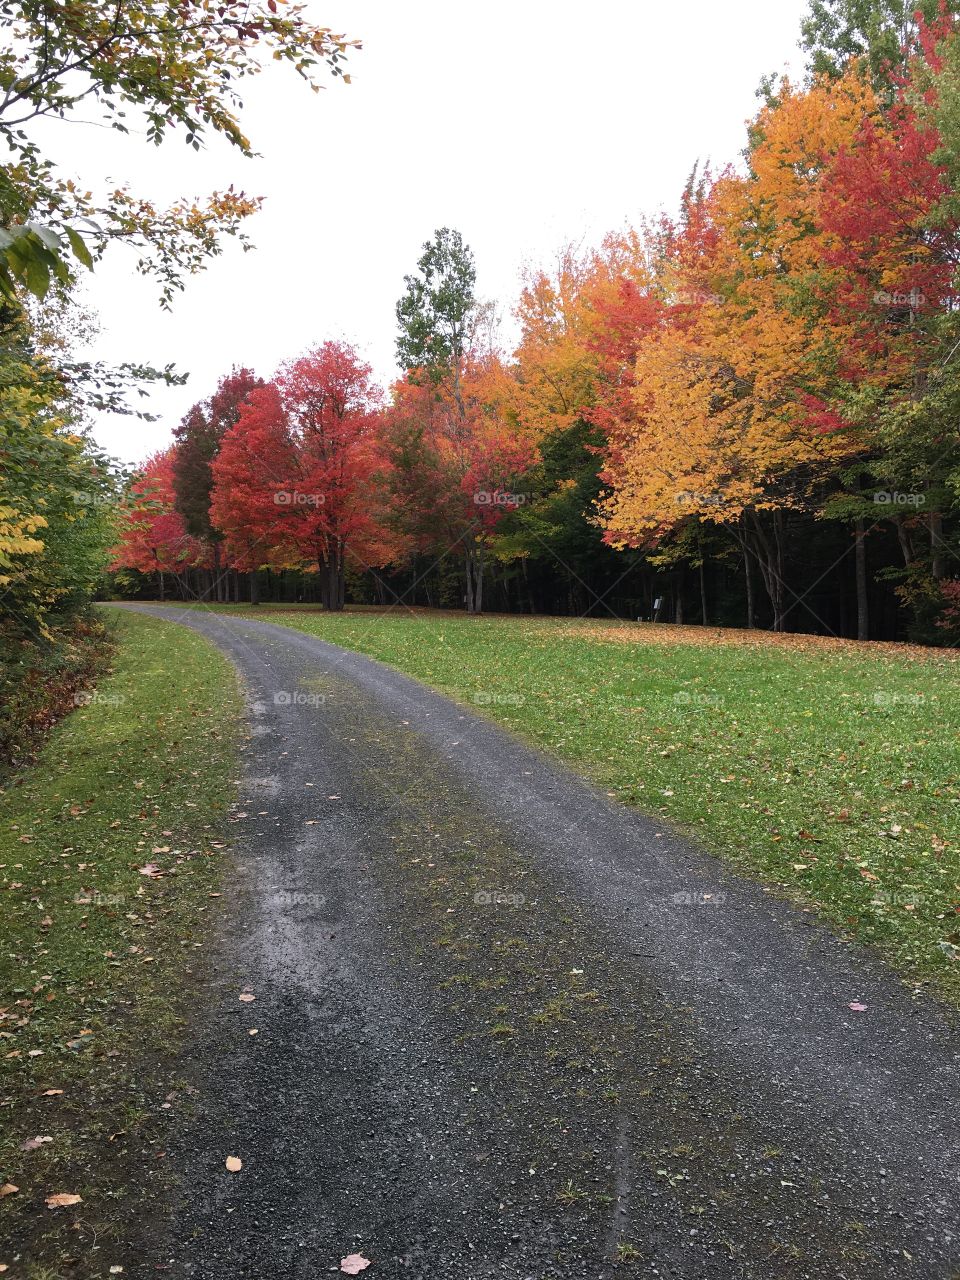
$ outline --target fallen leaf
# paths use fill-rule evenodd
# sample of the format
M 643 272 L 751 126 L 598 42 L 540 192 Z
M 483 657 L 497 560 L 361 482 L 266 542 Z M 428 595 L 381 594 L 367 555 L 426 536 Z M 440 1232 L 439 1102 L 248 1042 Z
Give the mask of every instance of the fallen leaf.
M 258 1034 L 258 1028 L 249 1029 L 248 1033 L 250 1036 L 254 1036 Z
M 162 874 L 161 870 L 157 864 L 150 862 L 139 868 L 139 874 L 151 878 L 156 878 Z
M 245 992 L 239 995 L 239 1001 L 247 1003 L 254 1001 L 256 997 L 253 993 Z
M 118 1274 L 122 1273 L 124 1269 L 123 1266 L 117 1265 L 109 1267 L 109 1274 Z
M 852 1011 L 859 1012 L 865 1011 L 868 1007 L 867 1005 L 857 1002 L 851 1002 L 848 1006 Z
M 242 1167 L 242 1161 L 238 1158 L 234 1156 L 228 1156 L 225 1161 L 225 1165 L 228 1171 L 233 1172 L 231 1173 L 239 1172 Z
M 61 1089 L 56 1089 L 52 1088 L 43 1092 L 42 1096 L 57 1096 L 62 1095 L 64 1091 Z
M 52 1136 L 38 1136 L 33 1138 L 28 1139 L 21 1144 L 21 1151 L 30 1151 L 38 1149 L 42 1145 L 53 1141 Z
M 340 1272 L 350 1275 L 355 1275 L 364 1270 L 372 1264 L 369 1260 L 358 1254 L 350 1254 L 341 1259 L 340 1268 Z
M 16 1193 L 20 1188 L 14 1184 L 8 1182 L 0 1186 L 0 1198 Z
M 82 1202 L 81 1196 L 77 1194 L 67 1193 L 59 1193 L 47 1197 L 45 1201 L 48 1208 L 55 1208 L 72 1206 Z

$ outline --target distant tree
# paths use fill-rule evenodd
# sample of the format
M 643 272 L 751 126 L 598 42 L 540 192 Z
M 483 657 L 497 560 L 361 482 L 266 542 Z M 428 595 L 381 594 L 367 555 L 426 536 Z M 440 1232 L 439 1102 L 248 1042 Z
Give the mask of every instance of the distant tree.
M 151 456 L 130 482 L 123 514 L 120 539 L 113 551 L 112 569 L 133 569 L 145 574 L 158 574 L 161 600 L 165 595 L 165 575 L 172 574 L 178 577 L 188 569 L 205 566 L 207 550 L 202 542 L 189 534 L 182 518 L 174 506 L 174 472 L 175 446 Z
M 458 405 L 447 383 L 437 389 L 407 379 L 395 385 L 393 402 L 381 425 L 384 452 L 390 463 L 391 507 L 394 526 L 414 548 L 439 560 L 449 555 L 459 558 L 464 566 L 464 599 L 467 612 L 482 613 L 485 571 L 495 533 L 503 517 L 527 499 L 515 491 L 514 478 L 526 471 L 534 460 L 535 450 L 517 434 L 515 421 L 505 412 L 502 370 L 496 358 L 467 363 Z
M 381 398 L 368 367 L 347 344 L 330 342 L 282 368 L 273 383 L 254 388 L 241 407 L 236 424 L 227 431 L 212 467 L 214 482 L 211 509 L 213 524 L 225 535 L 228 551 L 251 567 L 253 562 L 314 568 L 320 574 L 322 599 L 330 610 L 343 609 L 346 560 L 352 554 L 363 568 L 376 562 L 381 542 L 377 519 L 377 503 L 368 483 L 375 468 L 373 414 Z
M 193 405 L 174 432 L 177 445 L 173 459 L 173 483 L 176 509 L 183 519 L 187 533 L 211 545 L 215 575 L 219 572 L 221 532 L 211 523 L 210 508 L 213 479 L 211 465 L 218 453 L 224 435 L 238 420 L 241 407 L 251 391 L 264 383 L 250 369 L 235 368 L 221 379 L 211 398 Z M 217 595 L 221 594 L 218 576 Z
M 472 253 L 458 231 L 442 227 L 424 247 L 418 263 L 418 274 L 405 276 L 406 291 L 395 307 L 398 322 L 397 357 L 401 368 L 415 376 L 422 371 L 435 386 L 449 380 L 459 412 L 464 412 L 461 386 L 463 365 L 469 346 L 471 317 L 476 305 L 475 288 L 476 273 Z

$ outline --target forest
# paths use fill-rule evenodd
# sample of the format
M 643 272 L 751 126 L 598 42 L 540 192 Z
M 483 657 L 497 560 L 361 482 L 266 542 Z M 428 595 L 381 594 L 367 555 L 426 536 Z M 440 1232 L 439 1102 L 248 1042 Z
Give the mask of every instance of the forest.
M 382 389 L 358 351 L 339 339 L 295 354 L 275 372 L 235 367 L 174 426 L 171 446 L 123 476 L 63 416 L 64 367 L 36 350 L 38 333 L 7 288 L 7 327 L 24 340 L 9 347 L 4 397 L 44 428 L 3 438 L 8 476 L 45 474 L 44 491 L 0 494 L 0 570 L 8 597 L 33 624 L 92 594 L 169 599 L 316 602 L 335 612 L 353 603 L 616 617 L 946 645 L 960 639 L 960 434 L 960 311 L 955 281 L 960 251 L 960 38 L 952 8 L 927 4 L 905 23 L 888 20 L 896 4 L 841 21 L 844 6 L 817 2 L 803 26 L 809 71 L 799 84 L 774 76 L 763 82 L 742 157 L 722 168 L 694 166 L 676 212 L 612 232 L 598 245 L 570 245 L 519 283 L 517 298 L 500 302 L 479 295 L 472 251 L 458 230 L 441 227 L 427 241 L 396 306 L 398 381 Z M 513 310 L 519 340 L 504 350 L 497 318 L 505 306 Z M 231 235 L 248 209 L 217 209 Z M 99 408 L 115 407 L 118 391 L 99 388 Z
M 457 231 L 441 228 L 427 244 L 397 306 L 399 380 L 384 393 L 354 349 L 333 341 L 294 359 L 267 379 L 236 368 L 176 426 L 172 448 L 148 460 L 124 497 L 116 582 L 122 591 L 193 598 L 318 601 L 335 611 L 351 601 L 636 618 L 950 644 L 960 633 L 956 509 L 960 495 L 958 313 L 954 282 L 959 249 L 960 50 L 951 16 L 918 22 L 912 41 L 893 58 L 872 50 L 842 61 L 815 48 L 806 84 L 766 83 L 741 165 L 692 173 L 677 214 L 610 235 L 595 249 L 565 248 L 549 268 L 530 272 L 514 305 L 521 338 L 513 352 L 498 347 L 495 304 L 478 298 L 472 253 Z

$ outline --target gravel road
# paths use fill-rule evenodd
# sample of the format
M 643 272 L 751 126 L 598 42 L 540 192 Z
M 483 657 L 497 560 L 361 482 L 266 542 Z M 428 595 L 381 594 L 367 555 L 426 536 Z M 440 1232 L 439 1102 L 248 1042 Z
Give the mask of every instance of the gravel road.
M 196 995 L 196 1032 L 183 1068 L 196 1092 L 171 1122 L 170 1151 L 184 1190 L 169 1232 L 143 1270 L 205 1280 L 316 1280 L 353 1253 L 370 1260 L 370 1279 L 523 1280 L 636 1277 L 946 1280 L 960 1275 L 960 1034 L 946 1012 L 906 988 L 875 959 L 835 938 L 808 914 L 736 876 L 661 825 L 619 805 L 479 716 L 378 663 L 281 626 L 199 611 L 142 607 L 199 630 L 235 660 L 249 693 L 251 733 L 232 831 L 234 854 L 211 974 Z M 239 1174 L 224 1168 L 229 1154 L 243 1161 Z

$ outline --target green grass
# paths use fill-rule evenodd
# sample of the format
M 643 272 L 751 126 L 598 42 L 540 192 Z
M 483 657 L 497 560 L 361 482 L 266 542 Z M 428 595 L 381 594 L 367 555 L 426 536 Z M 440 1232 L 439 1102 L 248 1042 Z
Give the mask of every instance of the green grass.
M 224 810 L 234 794 L 241 702 L 233 668 L 205 639 L 170 624 L 132 614 L 115 615 L 118 646 L 111 668 L 84 705 L 56 726 L 33 766 L 0 791 L 0 1009 L 0 1096 L 4 1119 L 0 1144 L 0 1180 L 20 1189 L 0 1200 L 0 1259 L 17 1276 L 63 1275 L 106 1275 L 110 1265 L 125 1263 L 117 1241 L 142 1212 L 163 1169 L 155 1125 L 166 1075 L 203 960 L 203 939 L 216 906 Z M 82 1195 L 81 1206 L 53 1211 L 44 1208 L 45 1196 L 62 1192 Z M 38 1135 L 53 1139 L 26 1153 L 21 1143 Z M 142 874 L 153 863 L 161 875 Z
M 234 610 L 299 629 L 387 662 L 498 721 L 558 757 L 618 799 L 668 820 L 740 869 L 814 907 L 852 936 L 875 945 L 910 979 L 925 982 L 960 1004 L 960 667 L 955 654 L 895 645 L 869 646 L 800 637 L 558 619 L 495 616 L 477 619 L 451 613 L 356 610 L 337 616 L 299 607 Z

